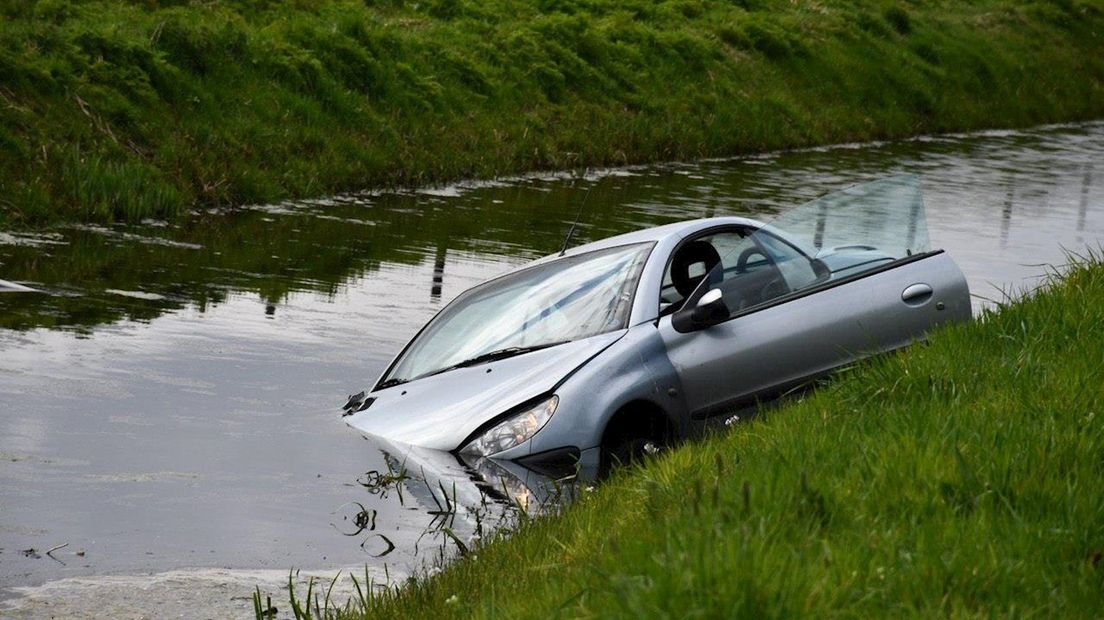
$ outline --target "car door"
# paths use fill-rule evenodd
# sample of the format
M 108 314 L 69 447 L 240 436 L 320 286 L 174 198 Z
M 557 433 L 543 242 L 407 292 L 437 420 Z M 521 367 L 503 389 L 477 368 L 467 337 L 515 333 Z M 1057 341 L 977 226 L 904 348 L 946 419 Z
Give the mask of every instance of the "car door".
M 657 327 L 682 384 L 683 394 L 693 418 L 700 420 L 769 399 L 801 382 L 867 355 L 903 346 L 941 322 L 970 318 L 969 295 L 961 272 L 946 253 L 928 250 L 922 208 L 916 209 L 919 187 L 913 178 L 898 179 L 886 186 L 865 187 L 844 196 L 831 195 L 790 212 L 778 220 L 796 233 L 772 224 L 747 234 L 700 284 L 678 312 L 661 318 Z M 687 316 L 707 292 L 719 290 L 727 312 L 705 326 L 689 324 Z

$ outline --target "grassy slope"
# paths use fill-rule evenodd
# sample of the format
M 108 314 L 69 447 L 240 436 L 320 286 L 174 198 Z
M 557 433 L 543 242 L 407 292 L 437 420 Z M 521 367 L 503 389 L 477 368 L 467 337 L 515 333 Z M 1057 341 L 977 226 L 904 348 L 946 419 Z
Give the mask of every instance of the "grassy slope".
M 972 324 L 942 329 L 926 345 L 859 367 L 810 397 L 721 436 L 675 450 L 641 468 L 622 473 L 561 515 L 534 522 L 508 540 L 489 545 L 429 580 L 372 601 L 364 617 L 440 618 L 445 617 L 856 617 L 900 615 L 1099 617 L 1104 586 L 1104 264 L 1075 267 L 1061 283 Z
M 729 154 L 798 145 L 1096 117 L 1104 113 L 1104 2 L 1100 0 L 948 0 L 925 2 L 902 0 L 427 0 L 421 1 L 259 0 L 0 0 L 0 223 L 33 224 L 64 219 L 94 221 L 172 216 L 192 205 L 236 204 L 386 185 L 499 174 L 529 169 Z

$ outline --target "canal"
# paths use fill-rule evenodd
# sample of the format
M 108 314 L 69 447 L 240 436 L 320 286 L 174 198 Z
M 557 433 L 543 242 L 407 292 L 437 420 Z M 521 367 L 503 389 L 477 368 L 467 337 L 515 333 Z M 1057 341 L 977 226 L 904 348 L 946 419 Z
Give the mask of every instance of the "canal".
M 0 232 L 0 278 L 32 287 L 40 293 L 0 293 L 0 607 L 15 615 L 73 614 L 112 617 L 194 611 L 197 604 L 216 610 L 249 610 L 253 583 L 276 589 L 292 567 L 319 573 L 352 567 L 380 582 L 395 582 L 448 556 L 449 538 L 442 535 L 440 501 L 466 504 L 447 529 L 473 538 L 511 521 L 511 508 L 499 500 L 527 493 L 515 488 L 464 499 L 439 476 L 401 462 L 345 425 L 339 414 L 347 396 L 368 386 L 416 329 L 460 291 L 522 263 L 555 251 L 582 206 L 577 243 L 672 221 L 723 214 L 764 218 L 833 190 L 896 173 L 914 173 L 922 178 L 931 243 L 951 253 L 969 279 L 976 312 L 1037 285 L 1047 270 L 1104 240 L 1104 122 L 813 149 L 741 158 L 547 175 L 402 192 L 382 192 L 193 214 L 180 222 L 147 221 L 137 225 L 63 227 L 35 234 Z

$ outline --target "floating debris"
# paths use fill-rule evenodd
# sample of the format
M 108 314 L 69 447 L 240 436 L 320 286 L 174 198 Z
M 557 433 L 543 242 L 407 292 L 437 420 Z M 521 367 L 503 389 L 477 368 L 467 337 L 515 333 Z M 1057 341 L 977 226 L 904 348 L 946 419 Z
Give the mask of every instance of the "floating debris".
M 362 391 L 356 394 L 349 395 L 348 400 L 342 407 L 343 411 L 342 418 L 358 412 L 366 410 L 377 399 L 373 398 L 366 398 L 366 392 Z
M 0 232 L 0 245 L 30 247 L 36 247 L 54 245 L 66 245 L 68 241 L 65 241 L 63 236 L 57 233 L 38 233 L 34 234 L 24 233 L 16 233 Z
M 39 292 L 34 289 L 12 282 L 0 279 L 0 293 L 5 292 Z
M 107 289 L 103 292 L 110 294 L 138 299 L 152 301 L 166 300 L 165 296 L 159 294 L 140 291 L 134 291 L 118 289 Z

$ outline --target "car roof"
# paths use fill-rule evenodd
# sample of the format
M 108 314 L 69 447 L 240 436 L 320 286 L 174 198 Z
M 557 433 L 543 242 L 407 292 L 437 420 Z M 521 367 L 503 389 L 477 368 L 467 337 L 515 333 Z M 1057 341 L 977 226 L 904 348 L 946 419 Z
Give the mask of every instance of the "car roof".
M 570 248 L 564 253 L 563 258 L 602 249 L 638 243 L 651 242 L 657 243 L 672 238 L 678 240 L 702 230 L 721 225 L 742 225 L 758 227 L 763 226 L 762 222 L 748 218 L 733 216 L 705 218 L 684 221 L 643 229 L 607 238 Z M 560 253 L 555 253 L 518 267 L 519 269 L 561 258 Z

